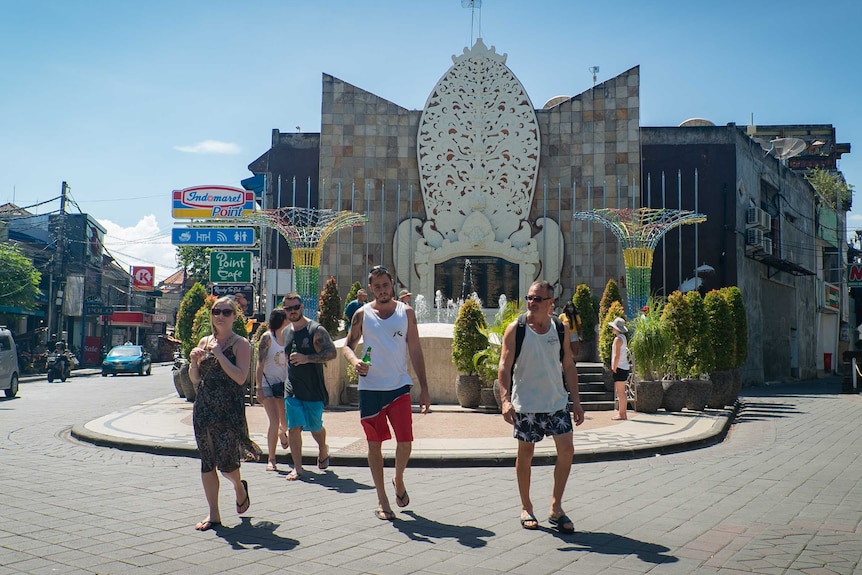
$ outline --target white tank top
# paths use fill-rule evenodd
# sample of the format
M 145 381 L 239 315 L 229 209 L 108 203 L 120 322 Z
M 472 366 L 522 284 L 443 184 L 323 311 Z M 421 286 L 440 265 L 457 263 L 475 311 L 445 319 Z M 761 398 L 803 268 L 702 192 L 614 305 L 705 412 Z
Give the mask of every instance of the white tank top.
M 628 357 L 627 339 L 624 334 L 620 333 L 616 337 L 622 339 L 622 346 L 620 350 L 620 356 L 619 361 L 617 367 L 619 369 L 630 370 L 630 365 Z
M 284 346 L 279 344 L 275 335 L 271 332 L 266 332 L 265 336 L 269 336 L 271 340 L 266 359 L 263 366 L 263 370 L 265 381 L 271 384 L 285 381 L 287 374 L 287 360 Z
M 519 355 L 514 366 L 512 398 L 512 403 L 517 413 L 552 413 L 566 408 L 568 400 L 568 392 L 563 383 L 560 356 L 560 339 L 552 322 L 545 334 L 537 334 L 529 325 L 525 325 L 525 335 Z
M 387 319 L 381 320 L 375 312 L 370 303 L 363 305 L 362 336 L 363 346 L 356 354 L 361 358 L 368 346 L 372 346 L 371 355 L 371 366 L 368 375 L 359 377 L 359 390 L 391 391 L 412 383 L 407 367 L 408 356 L 407 351 L 407 332 L 408 322 L 405 304 L 397 301 L 395 312 Z

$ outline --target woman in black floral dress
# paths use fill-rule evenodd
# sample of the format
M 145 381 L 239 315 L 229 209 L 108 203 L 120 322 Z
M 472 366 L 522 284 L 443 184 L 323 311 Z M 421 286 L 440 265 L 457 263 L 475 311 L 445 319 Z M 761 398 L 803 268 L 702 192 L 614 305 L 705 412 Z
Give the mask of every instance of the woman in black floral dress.
M 240 461 L 256 461 L 261 452 L 260 448 L 249 438 L 244 406 L 243 389 L 250 369 L 251 349 L 248 340 L 234 332 L 232 327 L 236 313 L 236 305 L 232 297 L 226 296 L 216 300 L 211 311 L 212 335 L 202 338 L 197 347 L 191 351 L 189 375 L 195 385 L 199 384 L 193 412 L 193 423 L 196 440 L 201 459 L 201 476 L 209 511 L 209 515 L 195 526 L 198 531 L 205 531 L 221 524 L 218 502 L 219 480 L 216 469 L 234 485 L 237 514 L 245 513 L 251 505 L 247 482 L 240 477 Z

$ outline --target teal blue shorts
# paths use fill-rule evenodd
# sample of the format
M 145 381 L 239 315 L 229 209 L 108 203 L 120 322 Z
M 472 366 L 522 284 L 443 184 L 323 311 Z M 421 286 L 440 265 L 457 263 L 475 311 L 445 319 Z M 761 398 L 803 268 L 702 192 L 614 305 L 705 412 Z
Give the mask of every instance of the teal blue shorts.
M 309 432 L 317 432 L 323 429 L 322 417 L 324 408 L 324 402 L 320 401 L 305 401 L 290 397 L 285 398 L 286 417 L 289 429 L 300 427 Z

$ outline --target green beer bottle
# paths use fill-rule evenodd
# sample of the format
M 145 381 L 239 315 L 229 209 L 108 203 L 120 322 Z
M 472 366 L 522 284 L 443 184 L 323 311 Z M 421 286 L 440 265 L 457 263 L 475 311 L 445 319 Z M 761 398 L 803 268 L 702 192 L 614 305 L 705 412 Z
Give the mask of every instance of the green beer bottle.
M 371 346 L 368 346 L 364 355 L 362 359 L 362 362 L 368 365 L 372 364 L 371 363 Z M 366 374 L 359 374 L 363 376 Z

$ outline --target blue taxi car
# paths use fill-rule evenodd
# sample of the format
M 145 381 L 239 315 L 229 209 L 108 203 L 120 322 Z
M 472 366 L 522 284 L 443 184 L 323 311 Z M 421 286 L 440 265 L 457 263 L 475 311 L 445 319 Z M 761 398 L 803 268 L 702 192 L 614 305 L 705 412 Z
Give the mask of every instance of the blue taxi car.
M 102 365 L 101 377 L 106 377 L 109 373 L 115 375 L 119 373 L 135 373 L 139 375 L 150 375 L 152 366 L 150 354 L 141 346 L 130 344 L 124 344 L 112 348 L 104 359 Z

